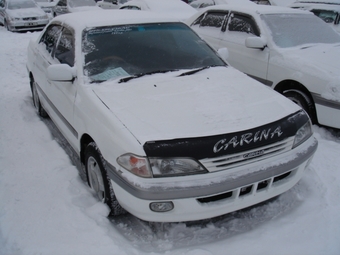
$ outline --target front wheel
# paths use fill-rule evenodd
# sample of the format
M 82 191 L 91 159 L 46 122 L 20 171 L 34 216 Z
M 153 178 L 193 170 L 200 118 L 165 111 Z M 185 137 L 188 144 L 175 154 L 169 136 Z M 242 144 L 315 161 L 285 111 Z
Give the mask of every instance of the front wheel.
M 31 81 L 31 85 L 32 95 L 33 103 L 39 116 L 46 118 L 48 115 L 44 108 L 42 106 L 39 97 L 37 89 L 37 85 L 35 81 L 33 80 Z
M 119 204 L 117 200 L 113 191 L 112 186 L 107 174 L 105 161 L 102 156 L 98 148 L 94 142 L 90 142 L 87 146 L 85 150 L 85 167 L 87 175 L 88 184 L 95 193 L 98 199 L 104 203 L 108 205 L 111 210 L 110 216 L 115 216 L 124 213 L 125 211 Z
M 6 20 L 4 20 L 4 26 L 8 31 L 12 31 L 11 30 Z
M 298 105 L 306 111 L 310 118 L 313 124 L 315 124 L 318 122 L 317 121 L 314 104 L 307 94 L 299 90 L 295 90 L 293 89 L 291 90 L 287 90 L 283 92 L 283 95 Z

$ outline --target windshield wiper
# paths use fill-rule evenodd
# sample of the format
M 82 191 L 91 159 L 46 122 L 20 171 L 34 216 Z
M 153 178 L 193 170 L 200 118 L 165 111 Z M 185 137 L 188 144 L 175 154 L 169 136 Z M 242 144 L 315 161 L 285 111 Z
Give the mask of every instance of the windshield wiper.
M 179 75 L 178 77 L 183 76 L 191 75 L 200 71 L 207 69 L 211 67 L 219 66 L 221 65 L 208 65 L 210 66 L 206 66 L 192 70 L 185 72 Z
M 176 70 L 158 70 L 149 72 L 143 73 L 141 73 L 130 76 L 123 78 L 122 78 L 117 82 L 120 83 L 126 82 L 132 79 L 138 78 L 143 76 L 155 74 L 160 73 L 165 73 L 174 71 L 178 71 Z

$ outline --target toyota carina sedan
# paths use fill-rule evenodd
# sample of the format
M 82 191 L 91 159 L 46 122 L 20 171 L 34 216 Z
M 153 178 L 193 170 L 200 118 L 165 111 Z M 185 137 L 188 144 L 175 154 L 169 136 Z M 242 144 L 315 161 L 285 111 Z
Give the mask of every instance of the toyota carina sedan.
M 88 183 L 100 200 L 110 206 L 112 216 L 126 211 L 144 220 L 156 222 L 173 222 L 199 220 L 221 215 L 253 205 L 276 196 L 292 188 L 301 178 L 317 147 L 317 142 L 312 133 L 311 121 L 306 113 L 298 106 L 286 98 L 231 67 L 184 23 L 149 12 L 116 10 L 94 12 L 66 14 L 54 18 L 38 38 L 29 43 L 27 66 L 34 104 L 39 115 L 52 119 L 78 155 L 88 179 Z

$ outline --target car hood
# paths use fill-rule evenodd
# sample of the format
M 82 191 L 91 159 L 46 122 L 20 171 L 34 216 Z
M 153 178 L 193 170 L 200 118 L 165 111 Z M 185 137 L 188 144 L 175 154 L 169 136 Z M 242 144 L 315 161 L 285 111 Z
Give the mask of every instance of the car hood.
M 154 141 L 162 139 L 168 139 L 198 137 L 234 132 L 260 126 L 280 119 L 299 110 L 300 108 L 279 94 L 230 67 L 215 67 L 187 76 L 178 77 L 178 73 L 157 74 L 134 79 L 125 83 L 105 82 L 93 88 L 94 92 L 98 97 L 136 138 L 142 145 L 147 141 Z
M 9 10 L 6 11 L 9 16 L 18 18 L 33 17 L 40 16 L 44 16 L 45 14 L 45 13 L 42 9 L 38 8 L 29 8 L 25 9 Z
M 305 70 L 305 72 L 313 74 L 318 75 L 317 73 L 324 73 L 327 77 L 332 76 L 339 76 L 340 64 L 340 42 L 339 44 L 327 45 L 323 44 L 307 46 L 302 48 L 298 50 L 291 50 L 291 53 L 285 52 L 281 53 L 286 57 L 286 63 L 289 63 L 293 69 L 298 68 L 295 70 Z M 287 61 L 287 57 L 293 60 L 291 61 Z M 294 65 L 298 65 L 295 68 Z

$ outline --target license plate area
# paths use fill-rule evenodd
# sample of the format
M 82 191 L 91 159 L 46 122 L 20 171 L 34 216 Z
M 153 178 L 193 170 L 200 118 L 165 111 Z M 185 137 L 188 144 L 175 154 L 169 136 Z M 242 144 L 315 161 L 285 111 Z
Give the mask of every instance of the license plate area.
M 25 26 L 36 26 L 37 24 L 37 22 L 29 22 L 25 23 Z

